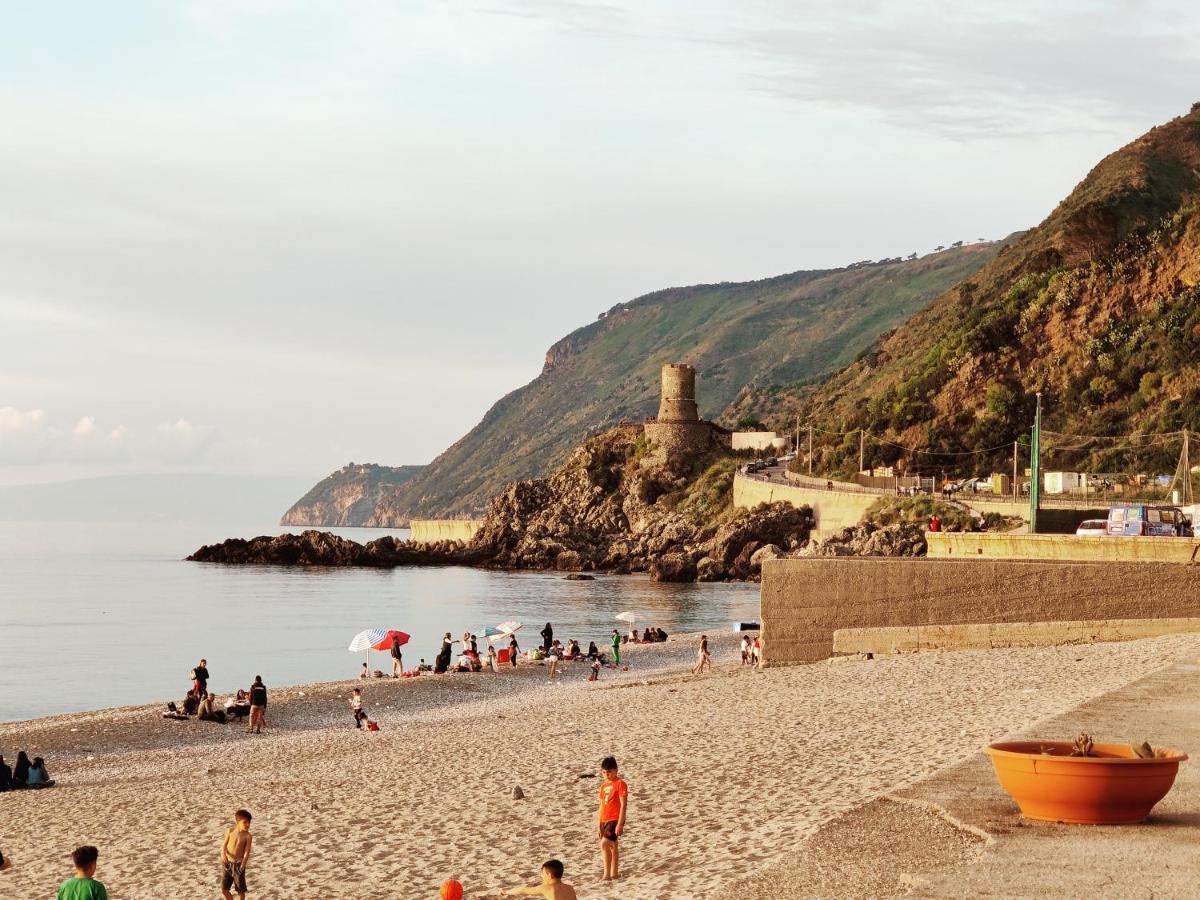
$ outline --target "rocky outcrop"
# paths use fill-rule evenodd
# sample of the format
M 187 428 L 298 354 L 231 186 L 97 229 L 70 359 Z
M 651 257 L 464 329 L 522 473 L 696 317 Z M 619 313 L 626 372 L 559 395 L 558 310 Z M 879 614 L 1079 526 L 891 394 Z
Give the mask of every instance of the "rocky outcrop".
M 576 449 L 566 464 L 549 478 L 514 482 L 490 503 L 482 525 L 469 543 L 418 544 L 385 537 L 364 545 L 326 533 L 307 531 L 300 535 L 235 539 L 200 549 L 189 558 L 193 561 L 249 564 L 358 566 L 467 565 L 569 572 L 609 571 L 619 573 L 646 572 L 660 581 L 741 580 L 757 578 L 763 561 L 805 544 L 814 521 L 810 510 L 780 502 L 741 512 L 725 508 L 720 523 L 706 523 L 681 510 L 699 471 L 724 453 L 714 449 L 710 458 L 648 465 L 640 455 L 639 428 L 624 425 L 592 439 Z
M 812 542 L 791 555 L 798 557 L 856 556 L 911 557 L 926 556 L 927 547 L 924 526 L 913 523 L 899 523 L 882 527 L 869 523 L 852 528 L 846 528 L 821 542 Z

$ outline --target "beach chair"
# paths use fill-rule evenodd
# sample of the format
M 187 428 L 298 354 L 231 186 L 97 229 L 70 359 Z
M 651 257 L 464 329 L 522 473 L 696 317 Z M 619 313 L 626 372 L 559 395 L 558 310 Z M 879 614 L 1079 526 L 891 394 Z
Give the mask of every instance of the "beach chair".
M 510 664 L 510 648 L 501 648 L 498 653 L 498 665 Z

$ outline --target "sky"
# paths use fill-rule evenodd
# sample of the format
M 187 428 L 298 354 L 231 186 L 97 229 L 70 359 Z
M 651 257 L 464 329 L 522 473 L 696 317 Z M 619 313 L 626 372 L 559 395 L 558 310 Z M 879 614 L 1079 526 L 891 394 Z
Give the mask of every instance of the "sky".
M 6 0 L 0 43 L 0 486 L 115 473 L 190 471 L 321 476 L 348 462 L 425 463 L 467 431 L 500 396 L 537 376 L 548 346 L 614 304 L 666 286 L 750 278 L 921 251 L 956 240 L 993 239 L 1039 222 L 1101 157 L 1200 100 L 1200 17 L 1188 2 L 876 2 L 495 0 L 383 2 L 379 0 Z

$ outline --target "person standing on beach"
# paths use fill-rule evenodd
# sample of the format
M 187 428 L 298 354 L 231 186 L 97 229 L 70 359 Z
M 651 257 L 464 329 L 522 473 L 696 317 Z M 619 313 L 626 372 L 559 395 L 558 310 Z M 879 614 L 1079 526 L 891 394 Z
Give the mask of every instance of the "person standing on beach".
M 548 900 L 577 900 L 577 894 L 572 886 L 562 881 L 564 870 L 563 862 L 553 859 L 544 863 L 541 872 L 543 882 L 539 885 L 500 889 L 500 896 L 527 896 L 542 897 Z
M 601 772 L 603 779 L 599 791 L 598 831 L 604 871 L 603 881 L 616 880 L 619 876 L 619 858 L 618 841 L 623 832 L 627 813 L 628 795 L 627 783 L 619 776 L 617 761 L 609 755 L 601 761 Z
M 247 733 L 253 732 L 259 735 L 265 722 L 265 716 L 267 704 L 267 690 L 260 674 L 256 676 L 254 682 L 250 688 L 249 694 L 250 702 L 250 720 Z
M 194 689 L 199 699 L 204 697 L 208 694 L 207 686 L 210 676 L 207 667 L 207 659 L 201 659 L 199 665 L 193 669 Z
M 444 674 L 449 668 L 452 651 L 453 640 L 450 632 L 446 632 L 443 638 L 442 645 L 435 659 L 434 670 L 435 674 Z
M 556 676 L 558 663 L 563 651 L 558 641 L 554 641 L 548 652 L 547 658 L 548 668 L 548 676 L 551 680 Z
M 741 643 L 741 665 L 746 666 L 751 664 L 751 643 L 749 635 L 743 635 Z
M 510 635 L 509 650 L 509 661 L 511 666 L 515 668 L 517 665 L 517 660 L 520 650 L 515 634 Z
M 613 662 L 614 666 L 618 666 L 620 663 L 620 636 L 618 630 L 614 628 L 612 633 L 611 644 L 613 656 Z
M 711 671 L 711 658 L 708 647 L 707 635 L 702 635 L 697 654 L 697 661 L 692 670 L 693 675 L 702 673 L 706 667 Z
M 225 900 L 233 900 L 231 890 L 236 891 L 239 897 L 244 900 L 247 892 L 246 879 L 246 869 L 252 846 L 252 836 L 250 832 L 251 813 L 243 808 L 235 811 L 235 825 L 227 830 L 222 846 L 220 857 L 222 871 L 221 892 Z
M 543 649 L 544 653 L 549 654 L 551 648 L 553 637 L 553 630 L 550 622 L 547 622 L 541 633 L 540 633 L 543 639 Z
M 367 720 L 367 715 L 363 710 L 361 692 L 360 688 L 354 688 L 351 696 L 350 703 L 353 715 L 356 725 L 356 729 L 361 729 L 363 721 Z
M 392 641 L 390 652 L 393 662 L 393 678 L 397 678 L 403 671 L 401 646 L 399 637 L 394 635 Z
M 76 875 L 62 884 L 57 891 L 56 900 L 109 900 L 104 884 L 94 878 L 98 860 L 98 850 L 95 846 L 85 845 L 76 848 L 71 855 Z

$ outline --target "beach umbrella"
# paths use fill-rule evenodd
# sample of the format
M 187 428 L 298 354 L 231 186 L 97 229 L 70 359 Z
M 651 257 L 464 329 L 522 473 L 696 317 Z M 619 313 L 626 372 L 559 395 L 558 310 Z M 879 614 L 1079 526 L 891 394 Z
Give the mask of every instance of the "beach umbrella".
M 482 630 L 482 634 L 485 638 L 489 638 L 501 635 L 504 633 L 498 628 L 494 626 L 487 626 Z
M 409 634 L 398 630 L 374 628 L 362 631 L 353 638 L 348 648 L 349 652 L 355 653 L 360 652 L 366 652 L 366 659 L 369 665 L 369 653 L 370 649 L 383 650 L 390 648 L 394 637 L 398 637 L 401 645 L 407 644 L 410 638 Z
M 501 623 L 492 630 L 494 633 L 488 636 L 494 642 L 510 636 L 523 628 L 523 623 L 511 620 Z M 487 634 L 486 628 L 484 633 Z
M 640 614 L 633 611 L 625 611 L 616 615 L 614 619 L 630 624 L 631 626 L 635 625 Z

